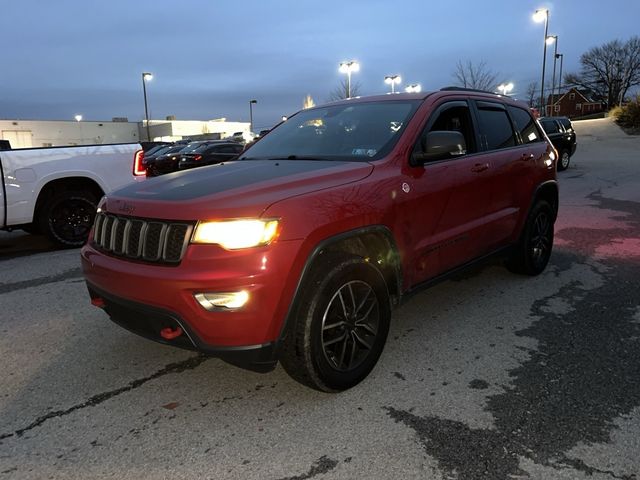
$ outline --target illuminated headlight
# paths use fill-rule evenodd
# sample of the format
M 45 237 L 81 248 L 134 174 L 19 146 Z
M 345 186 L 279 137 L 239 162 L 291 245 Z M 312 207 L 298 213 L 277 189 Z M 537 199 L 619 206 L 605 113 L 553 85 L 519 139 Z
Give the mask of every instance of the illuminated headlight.
M 217 244 L 226 249 L 230 250 L 254 247 L 270 243 L 276 236 L 278 224 L 278 220 L 268 220 L 246 219 L 244 220 L 216 221 L 204 222 L 198 223 L 192 238 L 192 243 Z
M 193 295 L 201 306 L 207 310 L 211 311 L 223 309 L 238 309 L 245 305 L 249 299 L 249 295 L 245 290 L 237 292 L 218 292 L 198 293 Z

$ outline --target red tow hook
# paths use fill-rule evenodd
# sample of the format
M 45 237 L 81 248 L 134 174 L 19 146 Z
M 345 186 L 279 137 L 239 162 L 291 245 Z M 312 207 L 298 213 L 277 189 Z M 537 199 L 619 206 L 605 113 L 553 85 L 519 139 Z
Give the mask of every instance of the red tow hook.
M 179 326 L 175 329 L 168 327 L 161 329 L 160 334 L 164 339 L 168 340 L 172 340 L 182 335 L 183 331 Z
M 105 300 L 99 297 L 93 297 L 95 298 L 91 298 L 91 304 L 96 307 L 101 308 L 105 308 L 106 305 Z

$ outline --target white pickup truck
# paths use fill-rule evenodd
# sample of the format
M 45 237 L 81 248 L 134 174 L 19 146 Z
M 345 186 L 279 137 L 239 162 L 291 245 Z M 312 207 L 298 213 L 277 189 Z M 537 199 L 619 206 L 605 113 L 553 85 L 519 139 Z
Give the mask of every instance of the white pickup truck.
M 134 181 L 145 178 L 141 164 L 143 156 L 140 144 L 113 144 L 69 147 L 34 148 L 0 151 L 0 229 L 9 230 L 19 228 L 32 233 L 41 232 L 57 243 L 64 246 L 80 246 L 85 242 L 93 222 L 98 201 L 104 194 Z

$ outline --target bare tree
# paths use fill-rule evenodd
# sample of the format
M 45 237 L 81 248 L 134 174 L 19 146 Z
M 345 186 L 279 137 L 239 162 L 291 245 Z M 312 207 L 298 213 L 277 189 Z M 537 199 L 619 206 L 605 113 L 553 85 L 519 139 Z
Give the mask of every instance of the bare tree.
M 537 107 L 539 99 L 537 94 L 538 94 L 539 89 L 537 80 L 529 83 L 526 89 L 526 93 L 528 104 L 530 108 Z
M 572 84 L 590 89 L 606 100 L 608 107 L 612 107 L 626 95 L 630 88 L 640 85 L 640 37 L 635 36 L 624 42 L 616 39 L 601 46 L 592 48 L 581 55 L 580 61 L 581 65 L 580 73 L 571 73 L 566 75 L 564 79 L 566 84 Z
M 348 89 L 347 80 L 343 79 L 329 94 L 328 101 L 335 101 L 349 98 L 348 97 Z M 351 93 L 351 97 L 355 97 L 360 95 L 361 85 L 359 82 L 355 82 L 352 80 L 350 85 Z
M 475 64 L 470 59 L 465 63 L 458 61 L 453 75 L 454 77 L 461 87 L 490 91 L 494 90 L 496 86 L 496 81 L 498 74 L 488 69 L 486 62 L 483 60 Z

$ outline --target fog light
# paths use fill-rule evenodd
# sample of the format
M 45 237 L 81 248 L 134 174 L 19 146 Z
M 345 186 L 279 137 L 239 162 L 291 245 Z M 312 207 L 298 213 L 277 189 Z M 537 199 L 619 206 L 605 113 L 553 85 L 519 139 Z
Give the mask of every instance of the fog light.
M 238 309 L 245 305 L 249 298 L 248 292 L 244 291 L 237 292 L 211 292 L 194 294 L 195 299 L 199 302 L 201 306 L 207 310 L 211 311 L 223 309 Z

